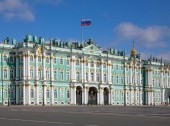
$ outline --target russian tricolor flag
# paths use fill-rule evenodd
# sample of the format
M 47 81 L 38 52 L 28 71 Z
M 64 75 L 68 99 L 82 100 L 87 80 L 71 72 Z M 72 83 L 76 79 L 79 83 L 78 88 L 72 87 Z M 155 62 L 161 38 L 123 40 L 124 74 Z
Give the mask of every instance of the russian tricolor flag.
M 91 20 L 89 19 L 84 19 L 82 20 L 81 21 L 81 26 L 90 26 L 91 24 Z

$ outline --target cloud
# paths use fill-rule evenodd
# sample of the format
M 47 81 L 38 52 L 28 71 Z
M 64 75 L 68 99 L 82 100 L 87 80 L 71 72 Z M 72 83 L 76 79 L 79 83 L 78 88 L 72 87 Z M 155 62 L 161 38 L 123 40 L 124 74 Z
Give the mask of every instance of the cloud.
M 35 17 L 33 13 L 29 4 L 24 0 L 1 0 L 0 3 L 0 16 L 2 16 L 6 18 L 7 19 L 19 19 L 28 21 L 32 21 L 35 20 Z
M 148 48 L 154 48 L 158 47 L 160 48 L 164 48 L 168 45 L 167 40 L 170 39 L 170 28 L 169 28 L 165 26 L 149 26 L 144 28 L 139 26 L 135 25 L 132 23 L 126 22 L 128 23 L 122 23 L 118 25 L 115 29 L 116 35 L 117 33 L 117 38 L 120 40 L 128 40 L 135 41 L 139 42 L 142 46 L 144 46 Z
M 64 2 L 64 0 L 33 0 L 37 3 L 50 4 L 54 5 L 58 5 Z

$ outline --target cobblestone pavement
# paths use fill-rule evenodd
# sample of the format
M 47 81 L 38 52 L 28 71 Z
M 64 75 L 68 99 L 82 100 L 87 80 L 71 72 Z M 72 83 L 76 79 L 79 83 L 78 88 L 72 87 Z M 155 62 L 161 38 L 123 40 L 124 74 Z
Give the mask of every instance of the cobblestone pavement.
M 82 105 L 84 106 L 0 106 L 0 112 L 5 111 L 12 111 L 17 112 L 21 111 L 30 112 L 28 111 L 37 112 L 49 112 L 58 113 L 56 112 L 65 113 L 89 113 L 94 114 L 92 113 L 105 114 L 119 114 L 139 115 L 150 116 L 154 116 L 170 118 L 170 106 L 86 106 Z

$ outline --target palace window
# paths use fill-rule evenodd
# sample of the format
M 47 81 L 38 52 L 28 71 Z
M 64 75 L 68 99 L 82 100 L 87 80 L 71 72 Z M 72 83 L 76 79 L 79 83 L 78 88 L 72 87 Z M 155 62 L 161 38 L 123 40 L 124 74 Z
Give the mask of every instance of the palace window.
M 34 76 L 33 69 L 30 69 L 30 78 L 33 78 Z
M 100 67 L 100 61 L 98 61 L 96 65 L 96 67 Z
M 61 70 L 60 75 L 60 80 L 64 80 L 63 70 L 62 72 Z
M 23 60 L 23 57 L 21 55 L 20 57 L 20 61 L 22 64 Z
M 68 70 L 66 73 L 66 80 L 69 81 L 70 79 L 70 72 Z
M 76 65 L 79 65 L 80 63 L 79 59 L 76 60 Z
M 76 80 L 79 81 L 80 81 L 80 73 L 78 71 L 76 74 Z
M 10 56 L 10 63 L 13 63 L 14 61 L 14 57 L 12 56 Z
M 10 69 L 10 79 L 13 79 L 14 77 L 14 69 Z
M 54 80 L 57 80 L 57 70 L 55 68 L 54 72 L 53 76 L 54 74 Z
M 67 98 L 70 98 L 70 92 L 71 91 L 67 90 Z
M 91 61 L 91 67 L 94 67 L 94 63 L 95 62 Z
M 34 91 L 35 90 L 31 89 L 30 94 L 31 94 L 31 98 L 34 98 Z
M 100 81 L 100 77 L 98 72 L 96 75 L 96 81 L 99 82 Z
M 38 62 L 41 62 L 42 59 L 41 56 L 38 56 Z
M 103 68 L 106 68 L 106 63 L 104 63 L 103 66 Z
M 50 79 L 50 74 L 48 68 L 46 71 L 46 79 Z
M 20 78 L 23 78 L 23 68 L 20 68 Z
M 114 83 L 114 76 L 112 74 L 111 79 L 112 83 Z
M 11 99 L 15 99 L 15 87 L 11 87 Z
M 60 58 L 60 64 L 63 65 L 63 60 L 64 59 Z
M 121 76 L 121 84 L 125 83 L 124 82 L 124 78 L 125 77 Z
M 91 81 L 94 81 L 94 73 L 91 73 Z
M 4 97 L 7 98 L 8 96 L 8 90 L 6 88 L 4 92 Z
M 6 55 L 4 55 L 4 62 L 7 62 L 8 60 Z
M 57 90 L 54 90 L 54 98 L 57 98 L 58 97 Z
M 105 73 L 104 75 L 104 80 L 105 84 L 107 82 L 107 78 Z
M 40 78 L 41 80 L 42 76 L 42 70 L 40 68 L 38 71 L 38 78 Z
M 53 59 L 54 65 L 56 62 L 56 58 Z
M 31 54 L 30 56 L 30 61 L 33 61 L 33 57 L 34 58 Z
M 4 69 L 3 73 L 4 77 L 4 79 L 7 79 L 7 69 Z
M 70 60 L 68 58 L 66 62 L 68 66 L 69 64 L 70 66 Z
M 46 57 L 46 63 L 49 63 L 50 61 L 49 57 Z
M 48 89 L 46 92 L 46 98 L 49 98 L 50 97 L 50 93 Z
M 117 63 L 116 68 L 116 70 L 119 70 L 119 67 Z
M 86 81 L 88 81 L 88 73 L 86 73 Z
M 116 82 L 118 85 L 119 81 L 119 76 L 117 74 L 116 78 Z
M 88 60 L 86 63 L 86 66 L 88 66 Z

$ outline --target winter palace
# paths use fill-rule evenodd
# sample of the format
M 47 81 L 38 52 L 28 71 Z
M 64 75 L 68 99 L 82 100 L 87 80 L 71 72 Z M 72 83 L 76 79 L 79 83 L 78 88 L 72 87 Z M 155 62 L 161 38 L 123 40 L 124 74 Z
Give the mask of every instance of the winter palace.
M 170 103 L 170 63 L 152 56 L 147 60 L 141 59 L 141 55 L 137 51 L 134 43 L 129 56 L 126 55 L 124 51 L 119 51 L 116 49 L 109 49 L 104 51 L 91 39 L 83 43 L 54 40 L 49 40 L 48 44 L 42 37 L 26 35 L 25 39 L 19 43 L 14 39 L 10 42 L 8 37 L 0 45 L 0 104 L 5 105 L 83 105 L 122 105 L 127 106 L 134 105 L 164 105 Z

